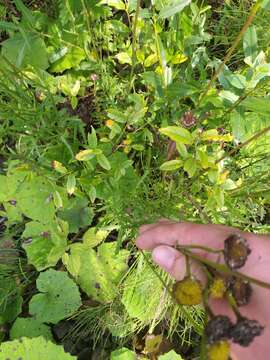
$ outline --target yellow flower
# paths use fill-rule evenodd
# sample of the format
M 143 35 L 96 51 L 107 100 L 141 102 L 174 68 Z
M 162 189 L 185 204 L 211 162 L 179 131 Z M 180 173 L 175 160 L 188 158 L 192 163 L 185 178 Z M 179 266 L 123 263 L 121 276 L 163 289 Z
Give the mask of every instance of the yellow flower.
M 105 125 L 110 128 L 112 128 L 112 127 L 115 123 L 113 120 L 109 119 L 105 122 Z
M 208 351 L 208 360 L 229 360 L 230 352 L 230 346 L 228 342 L 226 341 L 221 341 L 209 346 Z
M 178 282 L 175 283 L 173 289 L 174 297 L 177 302 L 182 305 L 197 305 L 201 303 L 202 301 L 202 288 L 200 282 L 195 279 L 189 278 L 191 277 L 187 277 L 182 280 Z
M 215 299 L 219 299 L 223 298 L 226 291 L 226 286 L 223 279 L 221 278 L 215 278 L 210 288 L 210 293 L 211 297 Z

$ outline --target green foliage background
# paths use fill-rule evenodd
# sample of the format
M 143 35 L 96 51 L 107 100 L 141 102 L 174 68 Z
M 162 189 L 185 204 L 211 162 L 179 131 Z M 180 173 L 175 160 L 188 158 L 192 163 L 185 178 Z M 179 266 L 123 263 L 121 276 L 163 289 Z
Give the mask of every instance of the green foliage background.
M 18 347 L 18 355 L 24 355 L 16 338 L 22 337 L 33 358 L 38 357 L 35 349 L 48 348 L 57 359 L 73 358 L 39 336 L 52 340 L 51 329 L 60 322 L 73 324 L 67 337 L 73 341 L 72 355 L 79 355 L 74 344 L 87 337 L 89 347 L 98 349 L 100 359 L 134 359 L 134 337 L 158 331 L 174 345 L 177 338 L 179 346 L 159 359 L 179 359 L 194 355 L 204 324 L 204 315 L 201 307 L 188 308 L 175 306 L 162 284 L 169 286 L 173 280 L 152 265 L 147 254 L 143 256 L 134 245 L 139 225 L 165 217 L 177 221 L 214 222 L 262 233 L 269 232 L 270 201 L 269 174 L 270 170 L 269 25 L 265 19 L 269 16 L 270 1 L 256 1 L 257 15 L 236 43 L 237 36 L 253 8 L 250 1 L 183 1 L 64 0 L 39 2 L 15 0 L 0 4 L 0 220 L 0 324 L 1 351 L 9 358 L 10 345 Z M 186 114 L 191 114 L 193 124 L 187 127 Z M 235 47 L 233 55 L 225 59 L 231 46 Z M 225 27 L 233 15 L 233 27 Z

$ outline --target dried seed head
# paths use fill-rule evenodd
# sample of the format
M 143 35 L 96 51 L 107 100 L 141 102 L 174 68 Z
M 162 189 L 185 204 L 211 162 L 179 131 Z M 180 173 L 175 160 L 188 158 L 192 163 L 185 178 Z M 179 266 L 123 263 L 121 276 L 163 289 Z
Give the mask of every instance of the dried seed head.
M 185 277 L 184 279 L 175 283 L 173 289 L 174 297 L 177 302 L 182 305 L 197 305 L 201 303 L 202 301 L 202 288 L 200 282 L 197 280 L 189 277 Z
M 211 297 L 215 299 L 221 299 L 224 297 L 226 290 L 226 286 L 225 281 L 224 279 L 220 277 L 215 277 L 217 278 L 214 278 L 213 282 L 210 287 L 209 292 Z
M 213 344 L 208 347 L 208 360 L 229 360 L 230 352 L 230 347 L 229 342 L 225 341 L 220 341 L 218 342 Z
M 230 334 L 233 341 L 234 342 L 240 345 L 245 347 L 249 346 L 252 341 L 253 341 L 254 337 L 259 336 L 262 334 L 264 327 L 260 325 L 258 321 L 254 320 L 250 320 L 246 318 L 241 318 L 243 319 L 238 320 L 236 324 L 231 328 Z
M 184 127 L 188 128 L 192 127 L 197 123 L 197 119 L 193 114 L 191 111 L 188 111 L 184 113 L 181 119 L 181 123 Z
M 241 235 L 237 234 L 231 234 L 224 242 L 224 255 L 225 261 L 229 268 L 233 270 L 238 269 L 245 265 L 247 258 L 251 251 L 246 240 Z
M 248 281 L 244 281 L 238 278 L 232 278 L 229 283 L 229 289 L 231 292 L 238 306 L 240 306 L 248 304 L 250 300 L 252 293 L 252 288 L 249 282 Z
M 207 323 L 205 330 L 207 340 L 209 344 L 213 344 L 222 340 L 226 340 L 230 338 L 230 330 L 232 326 L 231 320 L 226 316 L 221 315 L 217 315 L 219 316 L 216 316 Z

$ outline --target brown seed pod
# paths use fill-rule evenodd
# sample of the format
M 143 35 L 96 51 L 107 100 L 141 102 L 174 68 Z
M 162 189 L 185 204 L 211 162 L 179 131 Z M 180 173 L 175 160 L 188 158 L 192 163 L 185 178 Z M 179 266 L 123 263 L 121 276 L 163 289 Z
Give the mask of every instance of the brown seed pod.
M 182 305 L 197 305 L 201 303 L 202 301 L 202 288 L 201 283 L 197 280 L 193 278 L 189 277 L 185 277 L 183 280 L 179 281 L 174 284 L 173 291 L 174 297 L 177 302 Z
M 191 111 L 188 111 L 184 113 L 181 119 L 181 123 L 184 127 L 189 128 L 193 127 L 197 123 L 197 119 L 193 114 Z
M 208 360 L 229 360 L 230 354 L 230 345 L 228 341 L 220 341 L 213 344 L 208 347 Z
M 251 252 L 251 251 L 246 240 L 241 235 L 237 234 L 231 234 L 224 242 L 224 258 L 226 263 L 229 268 L 233 270 L 238 269 L 245 265 L 248 256 Z
M 222 315 L 218 315 L 214 317 L 207 323 L 205 330 L 205 332 L 207 339 L 208 344 L 213 344 L 220 341 L 226 340 L 230 338 L 230 332 L 232 325 L 232 323 L 228 316 Z
M 250 300 L 252 293 L 252 288 L 249 282 L 248 281 L 244 281 L 238 278 L 234 277 L 230 279 L 229 284 L 229 289 L 231 292 L 238 306 L 242 306 L 248 304 Z
M 264 329 L 264 327 L 260 325 L 258 321 L 254 320 L 250 320 L 246 318 L 242 318 L 237 321 L 237 322 L 231 329 L 230 334 L 233 341 L 234 342 L 244 347 L 245 347 L 249 346 L 256 336 L 260 336 L 262 333 Z

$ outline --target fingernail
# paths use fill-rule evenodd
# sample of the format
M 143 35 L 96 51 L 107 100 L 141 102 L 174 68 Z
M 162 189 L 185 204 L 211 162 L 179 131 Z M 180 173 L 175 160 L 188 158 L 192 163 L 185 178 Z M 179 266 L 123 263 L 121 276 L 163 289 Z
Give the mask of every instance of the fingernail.
M 170 271 L 173 267 L 176 257 L 174 251 L 174 250 L 169 247 L 164 246 L 160 246 L 156 248 L 155 248 L 152 253 L 153 260 L 159 265 L 165 269 L 165 270 Z

